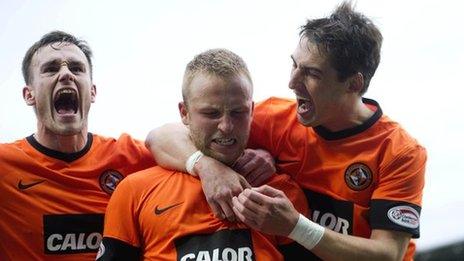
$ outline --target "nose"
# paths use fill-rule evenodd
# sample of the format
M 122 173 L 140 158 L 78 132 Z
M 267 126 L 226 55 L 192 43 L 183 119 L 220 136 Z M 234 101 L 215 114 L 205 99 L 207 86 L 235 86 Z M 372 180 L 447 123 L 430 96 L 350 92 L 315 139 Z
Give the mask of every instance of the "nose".
M 75 76 L 71 71 L 68 66 L 68 63 L 66 62 L 62 62 L 61 65 L 59 73 L 59 81 L 62 82 L 66 82 L 73 81 L 75 80 Z
M 299 69 L 295 68 L 296 69 L 292 69 L 292 70 L 288 87 L 292 90 L 294 90 L 300 87 L 301 87 L 302 83 L 301 74 Z
M 218 124 L 218 129 L 223 133 L 228 133 L 232 132 L 233 128 L 233 123 L 231 117 L 227 115 L 224 115 L 220 120 L 220 121 Z

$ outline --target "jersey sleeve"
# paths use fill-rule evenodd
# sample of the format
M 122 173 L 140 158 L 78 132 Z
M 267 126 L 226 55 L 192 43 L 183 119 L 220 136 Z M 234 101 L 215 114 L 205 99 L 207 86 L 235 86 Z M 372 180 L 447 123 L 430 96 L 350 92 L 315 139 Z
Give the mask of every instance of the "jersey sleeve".
M 419 237 L 419 225 L 422 197 L 422 192 L 424 185 L 424 180 L 426 160 L 426 152 L 424 148 L 417 144 L 413 146 L 407 146 L 397 153 L 392 153 L 393 156 L 389 163 L 379 169 L 379 179 L 377 187 L 372 195 L 370 217 L 370 224 L 373 229 L 382 229 L 400 231 L 410 233 L 414 239 Z
M 141 244 L 139 234 L 137 212 L 138 214 L 138 200 L 135 191 L 132 187 L 131 179 L 129 176 L 119 184 L 112 195 L 106 210 L 103 238 L 109 238 L 116 239 L 130 246 L 136 247 L 140 247 Z
M 128 134 L 122 134 L 118 140 L 119 150 L 118 148 L 119 157 L 121 157 L 121 162 L 125 162 L 128 169 L 128 173 L 130 173 L 145 169 L 156 165 L 155 160 L 150 151 L 145 146 L 144 142 L 134 139 Z
M 309 212 L 307 200 L 302 190 L 294 180 L 289 176 L 285 174 L 281 174 L 272 176 L 266 184 L 276 189 L 283 191 L 287 197 L 292 203 L 296 210 L 303 215 L 308 216 Z M 285 237 L 276 236 L 276 240 L 279 245 L 288 244 L 294 241 L 290 239 Z
M 249 141 L 249 147 L 255 149 L 264 149 L 270 152 L 273 156 L 277 156 L 277 149 L 276 138 L 283 135 L 284 130 L 279 123 L 280 120 L 276 116 L 276 111 L 279 104 L 278 99 L 272 97 L 268 99 L 258 103 L 255 105 L 254 109 Z
M 253 149 L 265 149 L 274 157 L 277 170 L 288 174 L 294 177 L 300 172 L 304 161 L 302 159 L 307 154 L 307 128 L 301 125 L 298 121 L 295 113 L 296 109 L 296 102 L 293 100 L 272 97 L 262 102 L 258 103 L 255 107 L 251 129 L 249 143 L 249 147 Z

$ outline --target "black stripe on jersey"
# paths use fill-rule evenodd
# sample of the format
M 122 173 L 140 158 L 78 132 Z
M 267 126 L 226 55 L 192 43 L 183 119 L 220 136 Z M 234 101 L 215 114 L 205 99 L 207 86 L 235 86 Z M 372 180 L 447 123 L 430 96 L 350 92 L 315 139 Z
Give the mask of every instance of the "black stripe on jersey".
M 71 162 L 78 159 L 86 154 L 90 149 L 93 142 L 93 136 L 90 132 L 87 134 L 88 138 L 87 142 L 83 149 L 77 152 L 73 153 L 65 153 L 58 151 L 50 149 L 42 145 L 35 139 L 33 135 L 28 136 L 26 139 L 31 145 L 33 147 L 38 151 L 50 157 L 67 162 Z
M 232 230 L 226 229 L 225 229 L 209 234 L 197 234 L 189 235 L 176 239 L 175 243 L 178 261 L 185 260 L 249 260 L 253 261 L 256 260 L 250 230 L 248 229 L 236 229 Z
M 295 242 L 292 243 L 283 245 L 279 245 L 279 250 L 282 254 L 284 256 L 284 260 L 288 261 L 301 260 L 309 261 L 310 260 L 322 260 L 310 251 L 301 245 Z
M 97 255 L 97 261 L 115 261 L 122 260 L 120 261 L 127 260 L 140 260 L 141 254 L 140 248 L 131 245 L 123 241 L 113 238 L 107 237 L 103 237 L 101 245 L 99 251 Z
M 84 253 L 93 253 L 97 252 L 102 236 L 104 218 L 103 214 L 57 214 L 53 215 L 43 215 L 43 233 L 44 253 L 51 255 L 73 254 Z
M 346 138 L 357 134 L 362 132 L 366 130 L 376 123 L 381 117 L 383 113 L 379 104 L 374 100 L 363 98 L 363 103 L 377 107 L 377 109 L 373 115 L 368 119 L 360 125 L 347 129 L 333 132 L 326 128 L 321 126 L 314 127 L 315 132 L 324 139 L 329 140 L 334 140 Z
M 349 235 L 353 235 L 353 215 L 354 203 L 349 201 L 339 200 L 334 199 L 326 195 L 315 192 L 310 190 L 304 189 L 305 194 L 312 212 L 311 220 L 323 226 L 336 232 Z
M 413 238 L 419 238 L 420 234 L 420 228 L 419 223 L 421 207 L 407 202 L 378 199 L 377 199 L 371 200 L 370 219 L 370 224 L 372 229 L 381 229 L 399 231 L 410 233 Z

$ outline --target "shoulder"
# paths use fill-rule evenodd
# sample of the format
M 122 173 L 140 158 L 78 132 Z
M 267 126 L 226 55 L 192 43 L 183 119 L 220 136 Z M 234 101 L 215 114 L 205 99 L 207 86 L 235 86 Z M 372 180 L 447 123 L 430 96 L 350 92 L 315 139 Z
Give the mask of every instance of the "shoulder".
M 25 145 L 27 145 L 27 143 L 26 139 L 20 139 L 22 140 L 17 140 L 13 142 L 7 143 L 0 143 L 0 159 L 16 155 L 16 153 L 22 151 Z
M 106 153 L 111 152 L 113 153 L 117 151 L 119 153 L 133 155 L 149 155 L 151 158 L 151 154 L 145 146 L 144 142 L 133 138 L 130 135 L 123 133 L 119 138 L 107 137 L 96 134 L 92 134 L 93 139 L 92 146 L 96 149 L 102 150 Z
M 394 154 L 415 153 L 424 154 L 425 156 L 426 152 L 424 147 L 412 136 L 397 122 L 392 120 L 387 116 L 383 115 L 379 120 L 377 128 L 380 129 L 378 133 L 384 133 L 385 137 L 385 145 L 389 147 L 389 151 Z
M 168 170 L 158 166 L 153 166 L 155 167 L 148 168 L 131 174 L 124 178 L 121 183 L 129 183 L 137 187 L 146 187 L 152 185 L 156 185 L 161 182 L 167 178 L 172 174 L 176 173 L 176 171 Z
M 380 172 L 385 174 L 392 173 L 403 173 L 403 175 L 415 175 L 420 172 L 423 177 L 427 158 L 427 150 L 398 123 L 383 115 L 376 126 L 376 134 L 381 141 L 380 148 Z
M 102 144 L 143 144 L 143 142 L 139 140 L 135 139 L 128 134 L 124 133 L 121 134 L 117 139 L 113 137 L 109 137 L 97 134 L 92 133 L 93 140 L 95 143 Z
M 253 114 L 253 125 L 269 128 L 271 126 L 277 127 L 281 127 L 284 125 L 293 124 L 297 122 L 296 111 L 296 101 L 292 99 L 273 97 L 271 97 L 263 101 L 256 103 Z
M 274 113 L 278 113 L 289 112 L 296 109 L 296 101 L 293 99 L 275 97 L 271 97 L 269 98 L 264 100 L 257 103 L 256 102 L 255 111 L 261 112 Z

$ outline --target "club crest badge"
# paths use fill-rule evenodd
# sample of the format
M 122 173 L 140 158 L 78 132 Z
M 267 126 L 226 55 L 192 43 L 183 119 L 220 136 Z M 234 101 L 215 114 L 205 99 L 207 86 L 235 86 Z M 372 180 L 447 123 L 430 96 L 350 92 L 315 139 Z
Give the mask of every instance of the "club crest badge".
M 349 188 L 356 191 L 360 191 L 365 189 L 371 185 L 373 177 L 372 176 L 372 172 L 367 165 L 360 163 L 354 163 L 347 168 L 345 172 L 345 181 Z
M 119 183 L 124 177 L 122 174 L 115 170 L 105 170 L 100 176 L 99 183 L 100 181 L 100 186 L 102 190 L 111 195 Z

